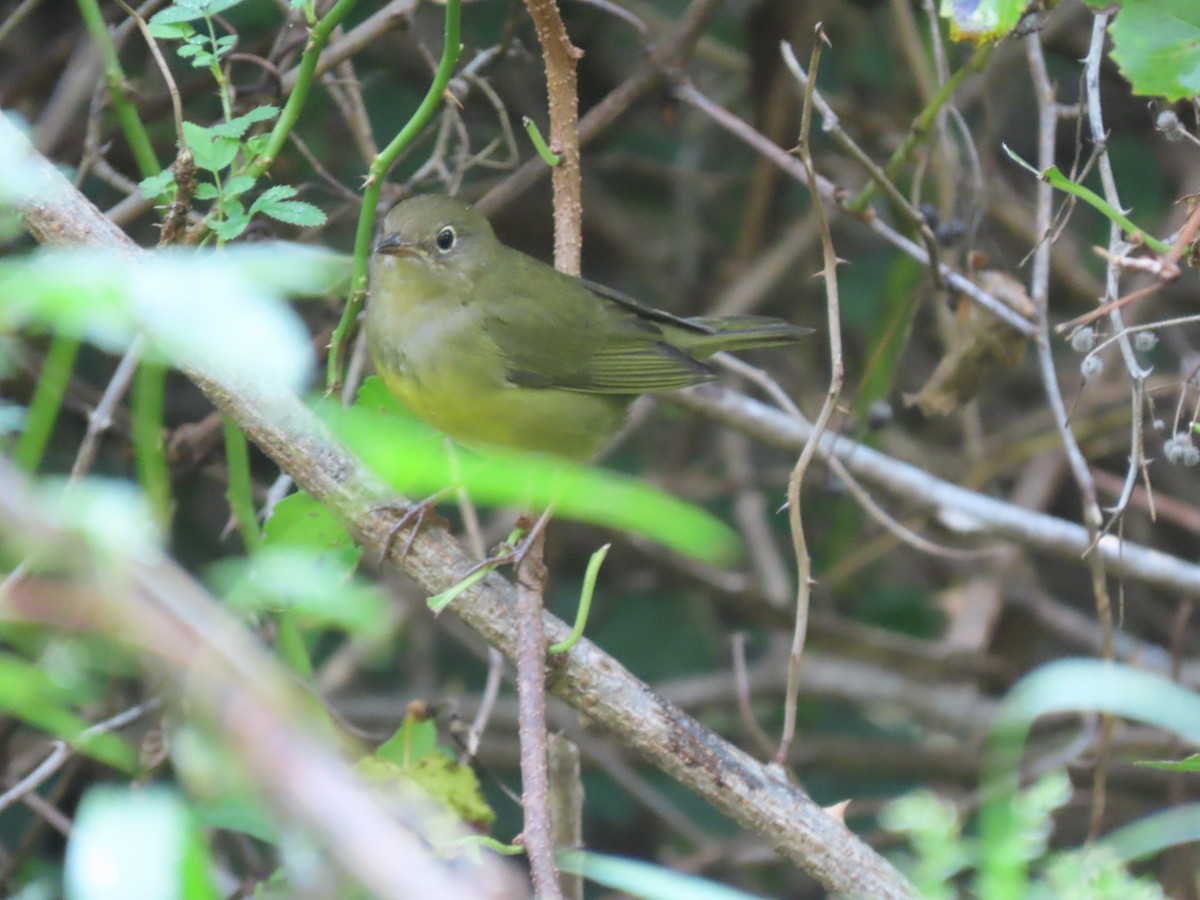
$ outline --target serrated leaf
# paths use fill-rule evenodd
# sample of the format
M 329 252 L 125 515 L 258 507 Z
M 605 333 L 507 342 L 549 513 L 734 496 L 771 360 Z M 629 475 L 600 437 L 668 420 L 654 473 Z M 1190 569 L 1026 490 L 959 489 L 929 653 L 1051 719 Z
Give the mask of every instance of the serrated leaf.
M 148 177 L 139 182 L 139 187 L 146 198 L 153 199 L 168 190 L 174 183 L 174 174 L 170 168 L 164 170 L 157 175 Z
M 155 21 L 158 17 L 157 13 L 148 23 L 150 35 L 160 40 L 185 40 L 195 34 L 194 29 L 189 23 L 181 21 Z
M 226 196 L 233 197 L 237 197 L 254 186 L 255 179 L 247 175 L 237 175 L 228 179 L 223 186 L 223 191 Z
M 185 120 L 183 124 L 183 132 L 186 143 L 192 154 L 197 167 L 207 171 L 219 172 L 228 167 L 235 157 L 240 147 L 239 140 L 216 136 L 212 129 Z
M 222 240 L 227 241 L 233 240 L 242 234 L 250 224 L 249 215 L 241 214 L 212 224 L 211 229 L 216 236 Z
M 247 113 L 232 119 L 227 122 L 221 123 L 211 126 L 210 130 L 214 135 L 233 138 L 241 138 L 252 124 L 271 119 L 278 114 L 279 108 L 272 106 L 261 106 L 251 110 Z
M 242 0 L 177 0 L 173 5 L 155 14 L 150 20 L 151 24 L 187 22 L 216 15 L 244 1 Z
M 284 223 L 300 227 L 316 227 L 325 224 L 326 218 L 324 212 L 314 205 L 303 201 L 280 201 L 260 207 L 259 212 Z
M 1112 57 L 1137 95 L 1161 97 L 1173 102 L 1192 98 L 1200 94 L 1200 4 L 1194 0 L 1126 0 L 1109 28 L 1113 43 Z
M 215 199 L 218 195 L 218 191 L 216 185 L 208 182 L 199 182 L 194 192 L 194 198 L 198 200 L 206 200 Z

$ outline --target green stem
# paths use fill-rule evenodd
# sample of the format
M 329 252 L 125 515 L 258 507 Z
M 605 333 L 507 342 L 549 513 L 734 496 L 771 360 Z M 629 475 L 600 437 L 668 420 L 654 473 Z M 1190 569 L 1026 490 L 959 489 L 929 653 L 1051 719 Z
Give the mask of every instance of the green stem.
M 245 173 L 256 179 L 265 173 L 283 147 L 298 118 L 307 98 L 315 74 L 321 51 L 327 43 L 332 32 L 345 18 L 355 4 L 356 0 L 339 0 L 313 28 L 301 58 L 296 82 L 263 150 L 246 168 Z
M 114 110 L 143 178 L 158 175 L 162 170 L 154 152 L 147 130 L 138 115 L 136 108 L 125 92 L 126 78 L 108 27 L 104 20 L 97 0 L 77 0 L 84 23 L 101 57 L 111 100 Z
M 276 631 L 276 648 L 281 658 L 290 670 L 306 683 L 311 683 L 314 671 L 310 655 L 295 613 L 289 610 L 278 612 L 275 617 Z
M 252 495 L 247 442 L 244 434 L 227 415 L 224 419 L 224 431 L 228 478 L 227 500 L 241 531 L 247 552 L 253 554 L 261 544 L 261 534 L 258 524 Z
M 80 345 L 79 337 L 56 331 L 51 339 L 41 374 L 27 412 L 23 428 L 13 453 L 13 460 L 28 472 L 36 471 L 40 464 L 46 446 L 53 431 Z
M 370 166 L 356 236 L 350 294 L 342 317 L 332 336 L 327 367 L 327 389 L 332 393 L 340 388 L 342 372 L 342 352 L 366 297 L 368 262 L 374 227 L 375 213 L 385 175 L 395 161 L 433 117 L 442 99 L 458 61 L 461 49 L 459 41 L 461 12 L 461 0 L 447 0 L 443 52 L 430 89 L 411 118 L 384 150 L 380 152 Z
M 163 363 L 152 360 L 143 360 L 138 368 L 131 397 L 133 438 L 136 465 L 139 482 L 148 499 L 155 518 L 165 528 L 169 522 L 171 497 L 170 473 L 163 443 L 163 419 L 166 367 Z
M 884 168 L 884 173 L 890 181 L 894 181 L 899 170 L 909 159 L 915 147 L 927 137 L 939 112 L 954 94 L 963 80 L 969 75 L 982 70 L 995 47 L 995 43 L 987 43 L 977 48 L 971 58 L 950 76 L 914 121 L 902 144 L 896 149 Z M 878 191 L 878 185 L 873 181 L 867 183 L 860 192 L 844 206 L 848 211 L 858 214 L 864 213 L 868 204 Z
M 586 570 L 575 620 L 572 630 L 567 638 L 550 646 L 547 652 L 552 655 L 560 654 L 572 648 L 582 637 L 588 617 L 599 570 L 612 544 L 606 544 L 597 550 L 590 559 Z
M 521 121 L 536 151 L 549 167 L 557 167 L 561 162 L 561 156 L 553 152 L 547 144 L 536 124 L 530 117 L 526 116 Z

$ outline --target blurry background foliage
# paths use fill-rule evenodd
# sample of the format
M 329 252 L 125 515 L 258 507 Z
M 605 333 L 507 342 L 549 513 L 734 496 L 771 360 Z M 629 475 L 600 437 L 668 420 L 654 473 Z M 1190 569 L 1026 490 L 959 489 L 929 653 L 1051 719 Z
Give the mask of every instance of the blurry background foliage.
M 0 280 L 0 448 L 40 481 L 41 508 L 79 542 L 63 555 L 59 533 L 0 532 L 0 571 L 28 563 L 44 599 L 93 578 L 113 587 L 124 563 L 164 551 L 222 596 L 314 691 L 313 716 L 382 748 L 362 763 L 369 777 L 415 781 L 503 842 L 520 832 L 515 705 L 506 687 L 470 771 L 454 762 L 487 674 L 486 650 L 407 583 L 382 591 L 352 570 L 360 556 L 336 524 L 302 496 L 278 502 L 279 473 L 166 361 L 176 353 L 228 354 L 228 364 L 311 389 L 345 294 L 346 259 L 267 243 L 281 240 L 350 253 L 371 147 L 387 144 L 424 97 L 441 47 L 444 6 L 396 2 L 397 17 L 341 67 L 320 77 L 266 174 L 254 162 L 282 113 L 306 37 L 305 9 L 263 0 L 170 6 L 154 27 L 176 83 L 199 170 L 190 240 L 239 244 L 217 259 L 171 254 L 136 269 L 103 254 L 41 257 L 8 217 Z M 1038 860 L 1029 892 L 985 875 L 988 846 L 959 833 L 980 805 L 981 742 L 1000 699 L 1022 674 L 1064 656 L 1097 654 L 1103 638 L 1085 565 L 1018 550 L 1004 566 L 939 559 L 903 546 L 864 512 L 839 480 L 818 465 L 805 482 L 805 522 L 817 580 L 794 771 L 820 803 L 850 798 L 848 824 L 885 852 L 901 849 L 915 883 L 931 896 L 999 884 L 992 896 L 1150 896 L 1197 897 L 1196 871 L 1187 852 L 1188 826 L 1162 823 L 1136 887 L 1121 864 L 1149 851 L 1118 850 L 1098 861 L 1043 856 L 1048 845 L 1078 848 L 1090 828 L 1093 732 L 1060 718 L 1028 739 L 1037 772 L 1074 767 L 1035 784 L 990 838 Z M 5 621 L 0 672 L 0 759 L 10 788 L 64 737 L 83 748 L 39 788 L 36 802 L 0 802 L 0 892 L 52 897 L 64 880 L 88 897 L 88 859 L 146 839 L 145 856 L 181 854 L 190 897 L 231 896 L 231 883 L 279 882 L 280 897 L 348 891 L 307 840 L 261 809 L 222 747 L 120 643 L 49 615 L 51 626 Z M 724 570 L 690 561 L 649 540 L 564 521 L 550 528 L 548 608 L 570 619 L 591 552 L 614 539 L 596 591 L 587 636 L 708 726 L 763 756 L 732 674 L 730 635 L 744 635 L 753 719 L 771 737 L 779 732 L 794 574 L 783 496 L 793 456 L 663 402 L 603 462 L 735 527 L 750 553 Z M 798 351 L 753 354 L 807 413 L 818 409 L 828 380 L 819 242 L 806 189 L 663 86 L 635 103 L 583 151 L 584 275 L 679 315 L 748 312 L 776 315 L 818 330 Z M 920 392 L 946 353 L 961 311 L 923 268 L 847 215 L 833 214 L 848 376 L 837 430 L 950 481 L 1078 522 L 1081 510 L 1031 351 L 986 370 L 947 415 L 924 415 L 903 398 Z M 31 140 L 143 246 L 155 246 L 176 187 L 167 175 L 177 147 L 171 99 L 144 39 L 116 3 L 10 0 L 0 6 L 0 108 L 27 121 Z M 937 20 L 938 53 L 930 41 L 933 0 L 730 0 L 720 5 L 685 69 L 697 88 L 786 149 L 797 143 L 801 92 L 778 54 L 784 40 L 806 61 L 817 21 L 829 37 L 818 84 L 846 130 L 874 161 L 887 161 L 936 87 L 936 58 L 955 71 L 987 43 L 970 22 Z M 943 260 L 1028 280 L 1037 180 L 1003 153 L 1038 159 L 1036 100 L 1021 39 L 1008 37 L 956 91 L 950 123 L 895 178 L 942 240 Z M 474 200 L 534 153 L 518 124 L 527 115 L 547 131 L 542 55 L 521 3 L 479 0 L 463 7 L 461 77 L 434 120 L 390 173 L 383 206 L 412 191 L 453 191 Z M 1183 222 L 1200 175 L 1193 59 L 1181 48 L 1200 28 L 1191 0 L 1166 1 L 1175 30 L 1139 24 L 1153 4 L 1127 0 L 1113 25 L 1119 53 L 1100 70 L 1108 148 L 1123 204 L 1139 228 L 1164 239 Z M 666 776 L 625 755 L 605 736 L 582 733 L 588 847 L 661 862 L 766 896 L 817 897 L 819 888 Z M 1184 323 L 1137 347 L 1150 376 L 1145 438 L 1157 518 L 1140 486 L 1119 526 L 1123 537 L 1192 561 L 1200 526 L 1194 470 L 1166 463 L 1167 443 L 1195 418 L 1195 328 Z M 660 37 L 689 10 L 686 0 L 561 0 L 568 33 L 580 48 L 579 108 L 589 111 L 646 59 L 642 28 Z M 1118 496 L 1129 461 L 1130 391 L 1114 347 L 1085 384 L 1078 351 L 1058 337 L 1052 346 L 1073 427 L 1106 505 Z M 1109 744 L 1105 832 L 1196 797 L 1195 774 L 1134 764 L 1181 757 L 1192 734 L 1164 716 L 1159 729 L 1120 727 Z M 1191 597 L 1128 580 L 1120 583 L 1120 652 L 1194 688 L 1198 681 Z M 1051 323 L 1088 312 L 1102 294 L 1109 221 L 1082 203 L 1065 219 L 1051 258 Z M 1079 104 L 1093 10 L 1065 0 L 1035 19 L 1059 104 Z M 132 334 L 152 324 L 158 333 L 83 478 L 61 499 L 95 409 Z M 546 259 L 552 239 L 548 178 L 492 216 L 504 241 Z M 1189 271 L 1129 313 L 1130 325 L 1193 312 L 1196 275 Z M 818 171 L 853 194 L 866 178 L 815 121 L 811 138 Z M 1075 174 L 1094 150 L 1068 119 L 1058 131 L 1057 166 Z M 94 37 L 114 34 L 122 103 L 112 104 Z M 933 540 L 955 543 L 952 527 L 900 507 L 890 511 Z M 27 184 L 10 147 L 0 147 L 0 201 Z M 1015 27 L 1024 4 L 981 2 L 950 7 L 1001 11 L 999 33 Z M 484 514 L 487 538 L 498 542 L 513 523 L 512 510 Z M 362 0 L 343 23 L 349 31 L 379 12 L 381 4 Z M 91 790 L 132 779 L 161 781 L 161 791 Z M 79 835 L 65 861 L 61 834 L 71 816 Z M 133 724 L 86 730 L 133 707 Z M 925 792 L 877 817 L 885 803 L 920 786 Z M 1102 191 L 1092 168 L 1079 181 Z

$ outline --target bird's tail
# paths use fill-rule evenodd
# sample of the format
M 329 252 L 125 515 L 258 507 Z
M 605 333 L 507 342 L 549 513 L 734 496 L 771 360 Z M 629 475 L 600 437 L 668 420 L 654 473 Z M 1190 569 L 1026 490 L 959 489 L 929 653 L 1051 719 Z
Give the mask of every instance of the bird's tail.
M 732 316 L 728 317 L 695 317 L 687 319 L 688 324 L 708 333 L 693 333 L 688 335 L 686 351 L 701 358 L 722 351 L 736 352 L 753 348 L 792 345 L 812 333 L 813 329 L 765 316 Z

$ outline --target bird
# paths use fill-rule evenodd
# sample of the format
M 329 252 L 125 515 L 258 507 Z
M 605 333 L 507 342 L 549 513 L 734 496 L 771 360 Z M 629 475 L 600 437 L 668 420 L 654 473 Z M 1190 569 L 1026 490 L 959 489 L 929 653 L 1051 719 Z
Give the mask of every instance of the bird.
M 704 360 L 717 352 L 792 345 L 812 330 L 766 316 L 681 317 L 647 306 L 599 284 L 569 275 L 500 242 L 487 218 L 470 204 L 448 196 L 429 194 L 404 199 L 387 213 L 371 257 L 365 329 L 369 355 L 385 386 L 415 415 L 460 444 L 485 453 L 495 448 L 548 454 L 579 462 L 595 460 L 623 427 L 631 403 L 638 395 L 660 393 L 712 381 L 717 373 Z

